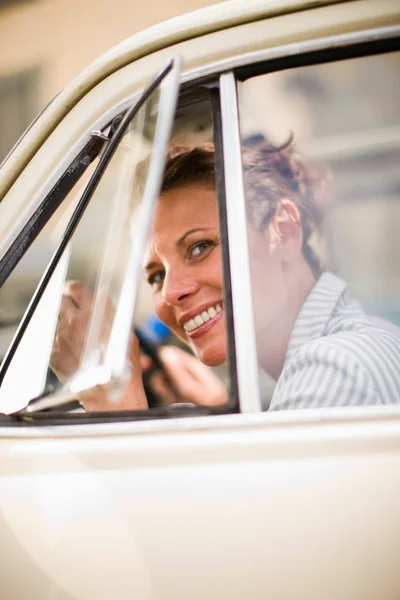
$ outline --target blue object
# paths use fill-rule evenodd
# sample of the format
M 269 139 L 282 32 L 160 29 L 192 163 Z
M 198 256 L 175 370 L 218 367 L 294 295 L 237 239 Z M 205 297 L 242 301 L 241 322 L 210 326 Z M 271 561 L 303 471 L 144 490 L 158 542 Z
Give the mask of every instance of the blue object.
M 149 342 L 158 345 L 166 342 L 171 333 L 168 327 L 158 319 L 156 315 L 153 314 L 145 321 L 140 325 L 140 330 L 144 338 Z

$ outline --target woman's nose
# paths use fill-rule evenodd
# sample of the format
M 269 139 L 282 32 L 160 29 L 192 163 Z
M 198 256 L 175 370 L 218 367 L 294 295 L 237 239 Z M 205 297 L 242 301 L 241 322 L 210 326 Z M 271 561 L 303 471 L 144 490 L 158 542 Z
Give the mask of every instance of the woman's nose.
M 187 269 L 183 269 L 178 271 L 171 271 L 166 273 L 162 290 L 163 298 L 166 303 L 172 305 L 178 305 L 189 296 L 197 292 L 200 286 L 199 282 L 193 277 L 193 273 L 189 273 Z

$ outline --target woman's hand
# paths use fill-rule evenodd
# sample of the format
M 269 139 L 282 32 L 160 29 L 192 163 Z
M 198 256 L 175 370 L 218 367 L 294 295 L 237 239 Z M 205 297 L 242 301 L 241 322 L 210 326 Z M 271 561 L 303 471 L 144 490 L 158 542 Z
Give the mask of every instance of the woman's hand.
M 170 382 L 166 381 L 161 373 L 156 373 L 151 377 L 150 382 L 152 389 L 163 398 L 166 404 L 189 402 L 201 406 L 217 406 L 227 402 L 226 388 L 220 379 L 209 368 L 196 358 L 180 348 L 173 346 L 165 346 L 159 349 L 159 357 Z M 171 382 L 175 390 L 171 389 Z
M 76 372 L 79 366 L 84 346 L 93 305 L 93 296 L 88 288 L 78 281 L 70 281 L 65 284 L 59 312 L 57 327 L 50 360 L 50 366 L 60 381 L 64 382 Z
M 78 370 L 87 336 L 94 301 L 93 294 L 85 285 L 78 281 L 68 281 L 65 286 L 60 308 L 58 322 L 50 362 L 50 366 L 60 381 L 64 382 Z M 144 409 L 148 407 L 143 387 L 141 359 L 137 337 L 132 334 L 129 341 L 128 355 L 132 370 L 132 376 L 122 391 L 122 396 L 116 400 L 112 400 L 111 395 L 106 386 L 98 386 L 92 390 L 80 393 L 78 399 L 87 411 L 133 410 Z M 100 332 L 100 340 L 107 343 L 114 318 L 114 308 L 106 289 L 99 290 L 98 302 L 104 304 L 102 313 L 103 317 Z

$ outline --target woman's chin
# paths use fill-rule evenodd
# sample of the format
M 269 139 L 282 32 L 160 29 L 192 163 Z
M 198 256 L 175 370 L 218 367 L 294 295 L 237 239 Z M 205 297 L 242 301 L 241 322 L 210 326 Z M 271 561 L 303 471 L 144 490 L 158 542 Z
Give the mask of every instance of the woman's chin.
M 218 366 L 222 364 L 226 361 L 226 344 L 223 342 L 215 342 L 206 345 L 201 348 L 193 346 L 192 347 L 197 357 L 200 361 L 208 366 L 213 367 Z

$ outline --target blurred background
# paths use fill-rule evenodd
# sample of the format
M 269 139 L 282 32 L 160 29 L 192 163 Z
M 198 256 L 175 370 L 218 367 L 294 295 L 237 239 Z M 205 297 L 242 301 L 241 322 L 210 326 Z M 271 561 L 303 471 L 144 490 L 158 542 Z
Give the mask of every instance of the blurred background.
M 102 53 L 125 38 L 152 25 L 187 12 L 215 4 L 220 0 L 154 0 L 150 2 L 126 0 L 0 0 L 0 162 L 37 113 L 82 70 Z

